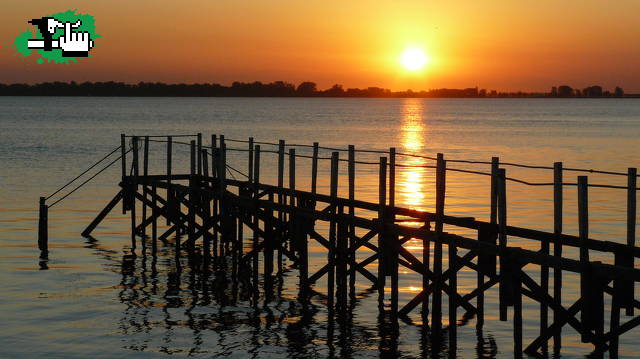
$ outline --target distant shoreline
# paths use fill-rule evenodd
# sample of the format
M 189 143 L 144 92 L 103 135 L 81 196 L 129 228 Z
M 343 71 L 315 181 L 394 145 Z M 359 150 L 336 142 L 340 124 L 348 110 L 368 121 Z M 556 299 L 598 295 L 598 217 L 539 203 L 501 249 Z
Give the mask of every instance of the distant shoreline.
M 302 82 L 298 86 L 282 81 L 270 83 L 253 82 L 249 83 L 235 82 L 230 86 L 215 84 L 180 84 L 148 83 L 128 84 L 120 82 L 94 82 L 76 83 L 54 82 L 34 84 L 0 84 L 0 96 L 65 96 L 88 97 L 224 97 L 319 98 L 507 98 L 583 98 L 587 99 L 602 98 L 640 98 L 640 94 L 625 94 L 621 88 L 617 87 L 611 92 L 597 85 L 587 87 L 581 90 L 565 85 L 551 88 L 551 92 L 502 92 L 476 88 L 454 89 L 443 88 L 424 91 L 397 91 L 376 87 L 367 87 L 366 89 L 352 88 L 345 89 L 337 84 L 328 89 L 318 90 L 314 82 Z

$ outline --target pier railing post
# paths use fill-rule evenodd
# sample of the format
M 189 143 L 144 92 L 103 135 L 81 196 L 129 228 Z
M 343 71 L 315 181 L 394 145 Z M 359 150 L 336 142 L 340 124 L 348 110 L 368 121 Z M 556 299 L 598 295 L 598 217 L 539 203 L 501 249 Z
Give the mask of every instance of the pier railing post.
M 198 175 L 202 175 L 202 159 L 203 161 L 202 152 L 202 133 L 198 133 L 197 136 L 197 173 Z
M 335 270 L 336 248 L 336 227 L 337 221 L 333 218 L 332 218 L 329 225 L 329 239 L 328 262 L 329 267 L 327 288 L 328 292 L 328 300 L 327 300 L 330 313 L 329 316 L 332 317 L 334 310 L 335 286 Z M 337 212 L 337 205 L 335 200 L 337 197 L 339 164 L 339 152 L 332 152 L 330 174 L 330 193 L 331 201 L 330 205 L 332 208 L 330 212 L 332 216 L 335 216 Z
M 133 135 L 132 140 L 132 149 L 133 157 L 132 161 L 133 171 L 133 178 L 130 184 L 129 188 L 130 194 L 129 194 L 131 210 L 131 249 L 133 254 L 135 254 L 136 246 L 136 207 L 135 192 L 137 192 L 139 171 L 138 164 L 138 137 Z
M 386 246 L 385 229 L 385 225 L 384 220 L 386 211 L 387 163 L 387 157 L 380 157 L 379 161 L 379 193 L 378 228 L 378 281 L 377 285 L 378 295 L 378 305 L 380 311 L 384 311 L 384 303 L 386 275 L 386 257 L 387 253 L 385 251 Z
M 254 228 L 252 242 L 253 250 L 256 251 L 253 256 L 252 266 L 253 292 L 254 305 L 257 306 L 259 295 L 259 252 L 257 252 L 259 243 L 258 241 L 259 235 L 259 217 L 257 214 L 259 211 L 259 201 L 260 179 L 260 145 L 256 145 L 255 148 L 254 158 L 253 187 L 253 198 L 254 204 L 253 213 L 254 211 L 253 220 L 253 224 Z
M 637 168 L 628 168 L 627 202 L 627 244 L 630 249 L 635 248 L 636 227 L 637 205 Z M 631 280 L 628 289 L 632 295 L 631 298 L 623 303 L 626 307 L 626 315 L 629 316 L 633 315 L 634 311 L 633 299 L 634 287 L 634 282 Z M 635 257 L 631 256 L 631 263 L 629 263 L 631 268 L 635 268 L 634 259 Z
M 349 247 L 349 255 L 348 259 L 349 263 L 349 288 L 351 297 L 355 295 L 356 267 L 355 260 L 356 260 L 355 239 L 355 226 L 352 222 L 348 227 Z M 352 145 L 348 145 L 348 195 L 350 202 L 355 201 L 355 147 Z M 351 204 L 348 209 L 349 216 L 353 219 L 355 215 L 355 207 Z
M 563 229 L 563 167 L 562 162 L 554 162 L 553 181 L 554 184 L 553 189 L 554 196 L 553 203 L 554 229 L 554 250 L 553 255 L 558 258 L 562 258 L 562 241 L 561 236 Z M 562 302 L 562 270 L 556 267 L 554 270 L 553 298 L 559 302 Z M 558 328 L 553 337 L 554 347 L 554 352 L 559 353 L 562 344 L 562 328 Z M 556 323 L 560 321 L 562 317 L 560 312 L 554 310 L 553 319 Z
M 174 204 L 173 191 L 171 186 L 172 180 L 171 181 L 172 171 L 172 136 L 168 136 L 167 139 L 166 167 L 167 183 L 167 188 L 166 192 L 167 200 L 167 208 L 170 212 L 174 213 Z M 167 216 L 166 221 L 166 225 L 170 225 L 171 221 L 169 220 L 169 216 Z M 176 230 L 176 235 L 180 234 Z M 178 223 L 173 224 L 178 226 Z
M 507 255 L 507 237 L 506 232 L 507 210 L 506 173 L 505 169 L 499 169 L 498 184 L 498 206 L 499 244 L 500 275 L 501 279 L 499 285 L 499 319 L 502 321 L 507 321 L 507 307 L 513 305 L 513 285 L 512 281 L 513 277 L 512 268 L 513 268 Z
M 437 153 L 436 178 L 436 221 L 435 225 L 436 239 L 434 243 L 434 271 L 432 303 L 432 328 L 435 336 L 441 331 L 442 325 L 442 256 L 443 258 L 442 247 L 443 219 L 444 213 L 445 186 L 446 172 L 446 163 L 442 153 Z
M 48 254 L 48 207 L 46 204 L 46 197 L 40 197 L 39 202 L 39 216 L 38 239 L 38 247 L 41 252 L 41 258 L 46 258 Z
M 190 143 L 190 165 L 189 188 L 189 198 L 188 219 L 188 248 L 191 254 L 194 247 L 195 237 L 195 208 L 198 204 L 199 195 L 197 189 L 198 186 L 197 181 L 197 172 L 198 168 L 197 163 L 200 156 L 197 150 L 197 144 L 195 140 L 191 140 Z
M 398 259 L 399 251 L 399 240 L 397 234 L 393 234 L 387 238 L 392 243 L 389 247 L 390 251 L 389 256 L 390 261 L 389 268 L 391 278 L 391 312 L 395 319 L 398 311 L 399 289 Z M 396 147 L 391 147 L 389 151 L 389 210 L 386 214 L 385 222 L 395 223 L 395 200 L 396 158 Z
M 121 171 L 122 173 L 121 180 L 125 186 L 126 184 L 125 182 L 127 174 L 126 155 L 127 151 L 126 142 L 126 136 L 125 134 L 121 134 Z M 123 201 L 122 202 L 122 214 L 126 214 L 126 212 L 128 208 L 128 198 L 125 197 Z
M 284 203 L 284 197 L 282 192 L 284 185 L 284 167 L 285 145 L 285 140 L 279 140 L 278 152 L 277 183 L 279 192 L 277 196 L 278 200 L 278 203 L 281 207 Z M 284 243 L 277 245 L 277 261 L 278 275 L 282 274 L 282 267 L 283 263 L 282 250 L 281 248 Z M 283 238 L 283 234 L 281 230 L 278 230 L 276 234 L 276 238 L 278 242 L 286 242 L 286 238 Z M 278 219 L 280 223 L 284 223 L 284 212 L 280 209 L 276 212 L 278 212 Z
M 144 140 L 143 159 L 143 175 L 145 182 L 142 187 L 143 189 L 143 195 L 146 201 L 147 197 L 148 187 L 146 184 L 148 174 L 149 160 L 149 136 L 145 136 Z M 147 216 L 147 205 L 145 200 L 142 205 L 142 223 L 146 222 Z M 146 226 L 142 226 L 142 239 L 141 243 L 144 250 L 146 243 Z

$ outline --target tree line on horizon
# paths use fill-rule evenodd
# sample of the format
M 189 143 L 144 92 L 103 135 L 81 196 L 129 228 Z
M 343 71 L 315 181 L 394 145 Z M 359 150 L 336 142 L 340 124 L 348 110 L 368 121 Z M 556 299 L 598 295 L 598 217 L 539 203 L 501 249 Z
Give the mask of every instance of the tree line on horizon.
M 443 88 L 424 91 L 392 91 L 388 89 L 377 87 L 368 87 L 364 89 L 354 88 L 344 89 L 342 85 L 336 84 L 326 90 L 320 90 L 314 82 L 306 81 L 296 85 L 282 81 L 277 81 L 269 83 L 256 82 L 234 82 L 229 86 L 211 83 L 195 84 L 174 84 L 143 82 L 135 84 L 129 84 L 121 82 L 90 82 L 78 83 L 73 82 L 47 82 L 36 84 L 0 84 L 0 96 L 100 96 L 183 97 L 360 97 L 393 98 L 419 97 L 430 98 L 518 98 L 531 97 L 535 98 L 554 97 L 640 97 L 639 95 L 626 95 L 621 87 L 616 87 L 613 92 L 608 91 L 597 85 L 588 87 L 582 90 L 574 89 L 567 85 L 553 87 L 549 93 L 529 92 L 499 92 L 495 90 L 478 89 L 478 87 L 461 89 L 453 89 Z

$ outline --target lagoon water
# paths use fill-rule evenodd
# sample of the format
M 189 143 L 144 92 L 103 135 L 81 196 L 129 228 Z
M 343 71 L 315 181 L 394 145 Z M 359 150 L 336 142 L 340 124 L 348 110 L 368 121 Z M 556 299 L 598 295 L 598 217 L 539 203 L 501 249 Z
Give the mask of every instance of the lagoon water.
M 296 270 L 286 272 L 277 298 L 255 310 L 248 301 L 233 301 L 210 289 L 220 281 L 212 277 L 208 292 L 186 263 L 177 272 L 171 245 L 160 245 L 157 258 L 147 254 L 129 262 L 123 258 L 129 251 L 129 217 L 116 209 L 94 233 L 95 242 L 81 237 L 80 232 L 117 191 L 119 165 L 114 166 L 49 211 L 50 250 L 49 261 L 40 261 L 36 244 L 38 196 L 46 196 L 119 145 L 120 133 L 143 135 L 191 134 L 224 134 L 227 138 L 245 140 L 251 135 L 258 141 L 310 144 L 317 140 L 322 146 L 380 150 L 395 146 L 399 152 L 432 156 L 441 151 L 447 159 L 488 160 L 497 155 L 501 161 L 550 166 L 561 160 L 566 167 L 626 172 L 628 167 L 640 167 L 640 101 L 629 99 L 350 99 L 228 98 L 134 98 L 2 97 L 0 105 L 0 358 L 84 358 L 192 356 L 197 357 L 313 357 L 446 356 L 447 348 L 432 351 L 430 341 L 421 339 L 421 327 L 401 322 L 397 337 L 377 320 L 377 294 L 369 293 L 365 281 L 358 281 L 359 298 L 349 325 L 330 332 L 324 303 L 316 296 L 310 312 L 302 312 L 296 301 Z M 488 294 L 485 330 L 477 333 L 474 318 L 459 328 L 458 357 L 512 357 L 511 322 L 498 322 L 497 289 Z M 552 188 L 508 183 L 509 224 L 552 231 Z M 590 237 L 624 243 L 625 239 L 625 190 L 590 188 Z M 488 219 L 489 189 L 487 176 L 449 172 L 445 213 Z M 434 170 L 421 167 L 400 167 L 397 174 L 397 204 L 424 210 L 434 209 Z M 377 201 L 377 166 L 357 165 L 357 199 Z M 577 234 L 576 186 L 565 187 L 565 233 Z M 591 351 L 571 329 L 565 329 L 562 357 L 582 357 Z M 538 304 L 525 299 L 524 330 L 525 346 L 537 335 Z M 535 182 L 552 182 L 552 171 L 506 167 L 508 176 Z M 640 357 L 640 330 L 636 328 L 620 338 L 621 357 Z M 401 304 L 412 298 L 420 284 L 418 276 L 401 272 Z M 161 171 L 165 156 L 163 143 L 152 143 L 151 171 Z M 589 174 L 590 183 L 626 185 L 626 177 Z M 176 172 L 187 170 L 187 146 L 175 145 Z M 309 186 L 309 164 L 301 159 L 298 165 L 298 188 Z M 576 277 L 565 276 L 566 305 L 579 290 Z M 231 165 L 245 173 L 246 153 L 229 151 Z M 264 154 L 265 181 L 274 182 L 274 155 Z M 463 292 L 475 284 L 473 272 L 461 272 L 458 284 Z M 311 248 L 312 266 L 317 269 L 327 258 L 317 246 Z M 427 158 L 399 157 L 400 164 L 419 166 L 432 164 Z M 321 162 L 319 191 L 327 193 L 328 163 Z M 450 162 L 449 167 L 487 172 L 490 166 Z M 536 249 L 540 244 L 514 240 L 511 244 Z M 565 171 L 565 181 L 575 183 L 578 172 Z M 357 154 L 362 161 L 377 161 L 377 154 Z M 245 143 L 228 142 L 230 148 L 245 148 Z M 408 243 L 410 250 L 420 253 L 419 243 Z M 609 257 L 593 255 L 592 259 L 611 261 Z M 537 279 L 536 267 L 530 267 L 531 274 Z M 475 234 L 444 228 L 465 235 Z M 577 257 L 570 249 L 565 254 Z

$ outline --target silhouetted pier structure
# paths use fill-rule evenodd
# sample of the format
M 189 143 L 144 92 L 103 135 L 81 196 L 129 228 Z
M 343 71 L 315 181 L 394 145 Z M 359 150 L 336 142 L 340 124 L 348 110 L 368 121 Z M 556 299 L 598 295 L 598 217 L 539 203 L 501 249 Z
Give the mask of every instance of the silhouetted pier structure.
M 146 238 L 150 239 L 152 252 L 157 251 L 157 243 L 175 235 L 175 255 L 197 256 L 203 269 L 222 268 L 233 280 L 249 287 L 256 306 L 262 294 L 271 296 L 275 273 L 282 273 L 284 266 L 298 272 L 300 302 L 317 295 L 325 297 L 330 316 L 340 318 L 354 294 L 356 281 L 367 281 L 378 294 L 379 310 L 395 322 L 419 316 L 423 325 L 436 336 L 446 330 L 450 348 L 456 348 L 456 324 L 474 316 L 479 329 L 484 325 L 485 293 L 497 285 L 499 293 L 499 320 L 513 322 L 513 353 L 518 358 L 524 353 L 546 356 L 549 341 L 560 352 L 562 329 L 569 326 L 579 333 L 583 342 L 593 344 L 595 353 L 617 356 L 619 337 L 640 324 L 640 316 L 633 316 L 640 303 L 634 294 L 634 284 L 640 280 L 640 270 L 635 268 L 634 259 L 640 257 L 640 248 L 635 245 L 637 177 L 636 168 L 631 168 L 625 173 L 563 168 L 561 162 L 545 169 L 553 170 L 553 182 L 536 184 L 554 186 L 553 232 L 510 226 L 508 222 L 506 181 L 526 182 L 506 177 L 506 166 L 533 167 L 501 163 L 495 156 L 491 162 L 476 162 L 492 169 L 486 173 L 449 168 L 443 153 L 433 158 L 419 155 L 435 164 L 422 166 L 435 169 L 435 212 L 420 211 L 396 206 L 396 168 L 403 166 L 397 159 L 402 156 L 416 156 L 389 151 L 362 151 L 381 154 L 377 163 L 357 161 L 354 145 L 344 149 L 323 148 L 318 145 L 295 145 L 226 139 L 214 134 L 206 147 L 201 134 L 191 136 L 186 143 L 176 136 L 123 136 L 120 146 L 105 158 L 119 151 L 120 155 L 97 174 L 115 163 L 121 162 L 120 190 L 82 233 L 86 238 L 118 204 L 122 202 L 122 212 L 131 214 L 131 251 L 148 251 Z M 589 238 L 588 187 L 601 187 L 627 190 L 627 240 L 625 244 Z M 448 170 L 491 176 L 490 217 L 488 221 L 445 215 L 446 177 Z M 378 166 L 378 202 L 356 200 L 355 164 Z M 579 236 L 563 234 L 563 186 L 578 187 Z M 540 329 L 531 343 L 523 343 L 522 297 L 527 297 L 540 304 Z M 565 183 L 563 177 L 567 171 L 590 172 L 628 176 L 628 186 L 589 184 L 586 176 L 578 176 L 576 183 Z M 423 280 L 415 285 L 422 289 L 408 302 L 399 301 L 399 267 L 417 274 Z M 50 206 L 45 203 L 51 196 L 40 200 L 39 246 L 45 256 L 47 249 L 47 210 L 92 179 L 95 175 Z M 166 165 L 162 173 L 149 173 L 149 142 L 165 143 Z M 190 146 L 189 173 L 175 173 L 172 156 L 176 144 Z M 277 185 L 261 183 L 261 175 L 265 170 L 262 158 L 269 153 L 277 156 Z M 318 271 L 310 272 L 309 249 L 312 242 L 326 248 L 326 262 Z M 562 271 L 575 273 L 580 277 L 579 294 L 572 298 L 562 291 Z M 296 165 L 303 160 L 311 162 L 311 188 L 296 186 Z M 322 160 L 330 161 L 329 194 L 318 193 L 318 163 Z M 458 274 L 464 267 L 477 273 L 476 287 L 464 294 L 458 286 Z M 229 165 L 226 154 L 230 151 L 246 151 L 246 173 Z M 338 196 L 340 162 L 347 162 L 347 196 Z M 524 249 L 510 244 L 516 238 L 539 242 L 539 250 Z M 403 246 L 411 240 L 420 240 L 423 248 L 421 259 Z M 476 236 L 464 236 L 444 231 L 444 225 L 475 232 Z M 594 253 L 613 255 L 613 264 L 590 260 Z M 563 248 L 579 249 L 579 260 L 563 257 Z M 312 151 L 309 155 L 296 154 L 296 147 L 306 147 Z M 326 279 L 326 293 L 320 293 L 316 284 Z M 169 229 L 159 234 L 158 221 L 163 221 Z M 319 149 L 332 151 L 331 157 L 320 157 Z M 229 141 L 247 146 L 243 148 L 226 147 Z M 227 173 L 237 173 L 242 179 L 228 178 Z M 609 315 L 609 327 L 605 329 L 605 315 Z M 277 146 L 277 150 L 266 150 L 264 146 Z M 443 313 L 444 297 L 449 311 Z M 365 260 L 356 254 L 366 252 Z

